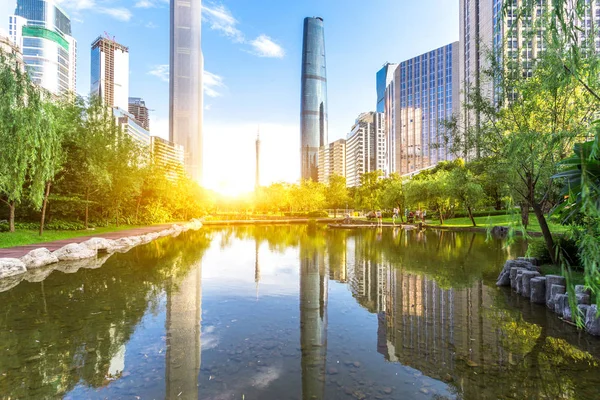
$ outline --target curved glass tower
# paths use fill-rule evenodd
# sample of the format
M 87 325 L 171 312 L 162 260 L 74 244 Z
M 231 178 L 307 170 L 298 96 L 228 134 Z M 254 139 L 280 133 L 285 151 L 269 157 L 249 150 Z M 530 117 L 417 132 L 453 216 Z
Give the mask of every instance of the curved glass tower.
M 203 151 L 202 131 L 203 103 L 202 83 L 203 67 L 203 58 L 201 48 L 201 0 L 170 0 L 170 7 L 170 125 L 170 141 L 178 145 L 184 146 L 186 171 L 191 178 L 201 184 L 202 179 Z
M 323 19 L 319 17 L 304 18 L 302 65 L 301 88 L 301 178 L 318 181 L 318 162 L 319 148 L 327 144 L 327 100 L 326 89 L 327 85 L 326 74 L 326 64 Z

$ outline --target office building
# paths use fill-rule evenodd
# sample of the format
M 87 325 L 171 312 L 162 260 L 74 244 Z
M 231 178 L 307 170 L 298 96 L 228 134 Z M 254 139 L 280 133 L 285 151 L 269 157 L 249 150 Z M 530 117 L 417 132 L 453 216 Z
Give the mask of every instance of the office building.
M 395 69 L 394 77 L 388 86 L 385 93 L 387 160 L 386 173 L 411 174 L 434 165 L 441 161 L 453 159 L 450 136 L 443 124 L 459 112 L 459 104 L 458 41 L 403 62 Z
M 128 48 L 118 43 L 114 39 L 99 37 L 91 44 L 91 95 L 99 96 L 108 107 L 117 107 L 125 111 L 129 109 L 129 55 Z
M 319 182 L 328 183 L 330 175 L 337 175 L 346 177 L 346 139 L 340 139 L 320 148 L 319 153 Z
M 371 112 L 361 114 L 356 120 L 355 123 L 347 137 L 346 142 L 346 182 L 348 187 L 355 187 L 360 185 L 360 176 L 365 173 L 380 170 L 384 173 L 385 165 L 386 145 L 384 123 L 385 119 L 383 113 Z
M 184 172 L 184 150 L 182 146 L 156 136 L 150 136 L 151 142 L 150 148 L 152 153 L 151 159 L 153 163 L 165 171 L 170 178 L 176 179 Z
M 121 108 L 115 107 L 113 110 L 113 115 L 115 119 L 116 124 L 121 128 L 122 132 L 127 134 L 133 139 L 141 146 L 145 148 L 149 147 L 151 143 L 150 133 L 140 125 L 136 120 L 134 116 Z
M 394 63 L 387 63 L 376 73 L 376 81 L 377 103 L 376 111 L 380 113 L 385 113 L 385 91 L 387 87 L 393 79 L 395 69 L 397 68 L 398 64 Z
M 0 35 L 0 50 L 6 55 L 13 58 L 11 61 L 11 59 L 5 60 L 8 62 L 15 63 L 15 68 L 24 71 L 25 67 L 22 53 L 19 47 L 13 44 L 12 40 L 6 36 Z
M 201 47 L 201 0 L 170 0 L 170 65 L 169 96 L 169 140 L 185 148 L 185 164 L 188 175 L 197 182 L 202 182 L 203 154 L 202 125 L 203 115 L 203 91 L 202 86 L 203 64 L 203 57 Z
M 76 56 L 77 48 L 75 39 L 71 35 L 71 22 L 67 14 L 58 6 L 54 0 L 18 0 L 14 15 L 9 16 L 9 35 L 14 45 L 19 47 L 23 55 L 23 60 L 33 82 L 55 95 L 60 95 L 76 92 Z
M 138 123 L 146 130 L 150 130 L 149 125 L 149 111 L 145 104 L 145 102 L 142 98 L 128 97 L 128 112 L 133 115 Z
M 319 149 L 327 144 L 327 92 L 326 63 L 323 19 L 319 17 L 304 18 L 302 61 L 301 88 L 301 113 L 300 117 L 301 125 L 301 178 L 318 181 Z

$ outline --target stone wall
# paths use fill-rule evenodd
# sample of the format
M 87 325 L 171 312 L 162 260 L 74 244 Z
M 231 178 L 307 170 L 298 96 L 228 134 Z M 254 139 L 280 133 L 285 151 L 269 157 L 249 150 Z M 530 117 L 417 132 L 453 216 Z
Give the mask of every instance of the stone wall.
M 519 294 L 536 304 L 544 304 L 560 318 L 568 322 L 575 322 L 578 313 L 585 322 L 585 329 L 590 335 L 600 336 L 600 320 L 596 303 L 591 305 L 591 292 L 582 285 L 575 286 L 576 309 L 572 309 L 567 291 L 566 279 L 562 276 L 554 275 L 542 276 L 536 259 L 528 258 L 518 258 L 517 260 L 507 260 L 498 278 L 497 286 L 509 286 Z

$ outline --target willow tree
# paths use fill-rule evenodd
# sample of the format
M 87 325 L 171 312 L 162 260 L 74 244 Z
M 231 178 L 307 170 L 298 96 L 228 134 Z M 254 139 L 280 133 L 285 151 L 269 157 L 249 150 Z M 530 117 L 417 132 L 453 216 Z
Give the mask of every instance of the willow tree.
M 13 54 L 8 54 L 0 50 L 0 120 L 0 178 L 0 200 L 9 207 L 9 226 L 12 233 L 15 229 L 14 222 L 16 205 L 27 199 L 37 210 L 41 206 L 46 182 L 53 173 L 52 165 L 57 150 L 60 146 L 60 139 L 54 128 L 53 119 L 40 88 L 33 84 L 22 66 Z

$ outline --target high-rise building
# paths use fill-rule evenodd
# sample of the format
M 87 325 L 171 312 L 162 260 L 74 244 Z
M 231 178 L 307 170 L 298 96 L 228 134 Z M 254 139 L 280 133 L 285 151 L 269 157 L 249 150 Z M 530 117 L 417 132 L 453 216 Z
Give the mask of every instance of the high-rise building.
M 443 123 L 459 113 L 458 48 L 460 44 L 456 42 L 400 63 L 395 71 L 393 79 L 387 87 L 385 96 L 387 152 L 387 173 L 409 174 L 434 165 L 441 161 L 454 159 L 450 151 L 451 145 Z
M 129 113 L 133 115 L 138 123 L 147 130 L 150 130 L 149 125 L 149 111 L 145 104 L 145 102 L 142 98 L 128 97 L 128 109 Z
M 133 115 L 122 109 L 117 107 L 112 109 L 114 118 L 116 123 L 124 133 L 128 134 L 139 145 L 147 149 L 150 146 L 151 142 L 150 132 L 140 125 Z
M 100 97 L 107 106 L 112 107 L 116 107 L 126 112 L 129 108 L 129 57 L 128 48 L 109 38 L 99 37 L 91 44 L 91 94 Z
M 361 114 L 356 120 L 355 123 L 347 137 L 346 144 L 346 182 L 348 187 L 360 186 L 360 176 L 367 172 L 372 172 L 378 170 L 384 171 L 385 165 L 386 146 L 384 124 L 384 114 L 375 112 L 369 112 Z
M 184 146 L 186 171 L 192 179 L 198 182 L 202 182 L 203 158 L 202 121 L 203 117 L 203 90 L 202 86 L 203 64 L 203 57 L 201 47 L 201 0 L 170 0 L 170 69 L 169 92 L 169 137 L 172 142 Z
M 319 182 L 328 183 L 330 175 L 337 175 L 346 177 L 346 139 L 340 139 L 320 148 L 319 155 Z
M 183 146 L 178 145 L 169 141 L 156 136 L 151 136 L 151 145 L 150 147 L 152 155 L 151 159 L 154 165 L 158 166 L 166 172 L 168 177 L 175 179 L 179 177 L 184 172 L 184 151 Z
M 25 70 L 25 67 L 22 53 L 19 47 L 15 45 L 9 37 L 4 36 L 0 34 L 0 49 L 5 54 L 10 56 L 14 58 L 14 60 L 6 60 L 15 63 L 15 69 L 23 71 Z
M 319 149 L 327 144 L 327 94 L 326 63 L 323 19 L 320 17 L 304 18 L 302 62 L 301 89 L 301 178 L 318 181 Z
M 76 41 L 71 35 L 71 23 L 67 14 L 52 0 L 17 0 L 15 15 L 9 16 L 9 35 L 13 43 L 21 49 L 24 62 L 33 82 L 52 93 L 58 95 L 74 93 L 76 89 Z
M 385 113 L 385 91 L 387 87 L 393 79 L 395 69 L 397 68 L 398 64 L 394 63 L 387 63 L 376 73 L 377 106 L 376 111 L 380 113 Z

